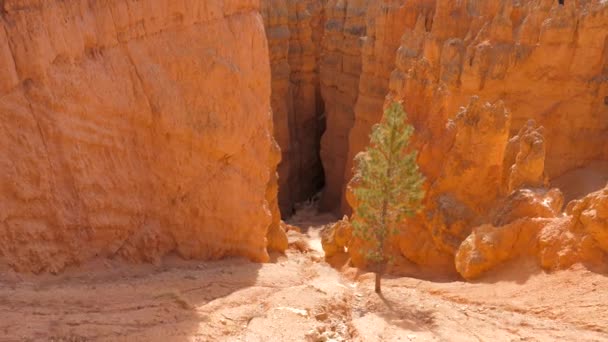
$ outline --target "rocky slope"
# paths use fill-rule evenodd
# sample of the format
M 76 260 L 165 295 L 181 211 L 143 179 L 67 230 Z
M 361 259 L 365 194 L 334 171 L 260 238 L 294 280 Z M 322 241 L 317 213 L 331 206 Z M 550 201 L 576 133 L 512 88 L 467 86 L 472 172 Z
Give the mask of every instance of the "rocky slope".
M 250 0 L 38 1 L 0 1 L 0 151 L 0 259 L 20 271 L 58 271 L 66 266 L 99 256 L 151 261 L 173 251 L 186 258 L 216 258 L 228 255 L 242 255 L 257 261 L 267 260 L 266 235 L 270 225 L 278 226 L 275 168 L 280 156 L 272 138 L 269 55 L 258 1 Z

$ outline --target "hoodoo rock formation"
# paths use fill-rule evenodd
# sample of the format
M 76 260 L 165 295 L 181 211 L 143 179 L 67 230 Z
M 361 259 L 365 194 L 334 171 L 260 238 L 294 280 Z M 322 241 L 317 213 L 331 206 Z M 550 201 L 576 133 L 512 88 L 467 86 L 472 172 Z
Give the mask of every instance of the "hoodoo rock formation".
M 435 157 L 447 151 L 434 148 L 446 133 L 446 122 L 474 95 L 487 102 L 503 101 L 512 114 L 511 134 L 515 134 L 530 118 L 545 128 L 546 171 L 549 181 L 568 171 L 584 165 L 593 160 L 606 160 L 605 133 L 608 122 L 603 119 L 608 113 L 608 107 L 602 102 L 608 91 L 608 37 L 608 5 L 601 1 L 568 1 L 562 6 L 551 0 L 474 2 L 466 1 L 437 0 L 429 2 L 420 2 L 416 25 L 406 25 L 396 55 L 394 72 L 383 82 L 389 85 L 388 101 L 402 100 L 418 133 L 422 167 L 430 178 L 436 178 L 441 171 Z M 368 130 L 351 130 L 351 156 L 356 154 L 367 139 Z M 411 21 L 411 15 L 404 9 L 401 16 L 394 23 Z M 361 121 L 377 122 L 380 112 L 375 110 L 375 117 L 361 115 Z M 395 43 L 389 39 L 376 44 L 384 43 L 387 48 Z
M 278 225 L 275 171 L 279 156 L 273 141 L 270 98 L 271 90 L 268 46 L 257 0 L 32 1 L 0 0 L 0 220 L 0 260 L 19 271 L 54 271 L 99 256 L 121 256 L 131 260 L 152 261 L 172 251 L 186 258 L 212 259 L 228 255 L 242 255 L 256 261 L 268 260 L 266 236 L 270 225 Z
M 367 144 L 367 137 L 371 131 L 371 127 L 380 120 L 383 111 L 383 107 L 389 88 L 389 78 L 395 67 L 396 54 L 402 40 L 408 38 L 403 34 L 408 30 L 412 30 L 418 22 L 424 25 L 431 22 L 435 1 L 430 0 L 404 1 L 393 0 L 389 1 L 370 1 L 367 12 L 366 23 L 367 29 L 366 36 L 362 38 L 362 68 L 360 78 L 358 94 L 354 111 L 354 124 L 349 133 L 347 160 L 344 177 L 346 183 L 352 178 L 353 160 L 357 153 L 363 150 Z M 341 208 L 342 212 L 349 213 L 351 209 L 342 197 Z
M 400 234 L 392 239 L 389 249 L 397 257 L 402 256 L 410 261 L 443 273 L 458 272 L 467 279 L 475 278 L 503 262 L 520 257 L 533 257 L 544 268 L 549 270 L 568 267 L 576 263 L 591 265 L 605 265 L 608 260 L 605 243 L 608 227 L 604 219 L 603 207 L 607 188 L 582 199 L 570 202 L 563 213 L 564 197 L 560 189 L 546 189 L 544 170 L 545 150 L 544 129 L 531 121 L 515 136 L 509 139 L 511 115 L 501 101 L 493 105 L 482 102 L 475 96 L 467 108 L 463 108 L 445 127 L 448 150 L 438 167 L 442 170 L 436 179 L 429 181 L 425 206 L 418 216 L 404 221 Z M 350 236 L 350 222 L 344 219 L 326 231 L 324 245 L 330 257 L 345 249 L 356 266 L 365 267 L 366 262 L 359 249 L 366 243 Z M 346 197 L 352 207 L 358 206 L 350 190 Z M 356 177 L 349 184 L 349 190 L 357 186 Z
M 579 229 L 581 238 L 570 238 L 570 230 L 550 229 L 571 213 L 567 210 L 562 214 L 563 198 L 576 199 L 569 188 L 563 197 L 560 191 L 549 187 L 577 168 L 590 166 L 608 159 L 605 145 L 608 108 L 603 102 L 608 89 L 608 3 L 601 1 L 567 1 L 563 5 L 549 0 L 477 2 L 469 1 L 436 0 L 432 1 L 382 1 L 368 4 L 365 33 L 362 39 L 362 66 L 352 128 L 345 133 L 328 124 L 327 136 L 349 134 L 348 161 L 367 145 L 371 126 L 380 120 L 383 107 L 394 101 L 402 101 L 417 132 L 412 143 L 420 153 L 418 162 L 427 178 L 428 193 L 425 208 L 418 216 L 406 222 L 400 235 L 395 238 L 393 249 L 415 263 L 436 268 L 456 269 L 467 278 L 477 276 L 498 262 L 513 258 L 516 253 L 501 250 L 500 242 L 509 247 L 512 241 L 507 238 L 496 244 L 490 237 L 513 233 L 513 239 L 528 236 L 531 245 L 537 246 L 551 236 L 550 248 L 544 249 L 543 255 L 570 255 L 567 262 L 539 260 L 545 268 L 564 267 L 576 262 L 587 262 L 591 254 L 601 261 L 597 246 L 602 239 L 591 239 L 591 233 Z M 349 251 L 355 262 L 363 260 L 352 247 Z M 340 184 L 351 177 L 349 165 Z M 342 195 L 351 200 L 350 207 L 356 206 L 347 190 Z M 528 248 L 529 256 L 539 249 Z M 328 112 L 328 122 L 336 119 Z M 526 234 L 516 234 L 527 226 Z M 350 209 L 342 203 L 342 212 Z M 353 247 L 361 242 L 351 241 Z

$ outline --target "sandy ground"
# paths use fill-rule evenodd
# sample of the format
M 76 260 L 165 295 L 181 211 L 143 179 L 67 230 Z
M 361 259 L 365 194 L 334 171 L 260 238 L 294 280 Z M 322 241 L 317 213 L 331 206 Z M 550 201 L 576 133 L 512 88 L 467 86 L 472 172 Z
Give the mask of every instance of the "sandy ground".
M 477 284 L 454 280 L 432 281 L 406 277 L 383 280 L 384 298 L 373 294 L 373 277 L 369 274 L 359 274 L 353 270 L 341 274 L 322 261 L 317 228 L 307 229 L 309 225 L 321 225 L 334 219 L 328 215 L 316 215 L 313 209 L 304 209 L 291 222 L 305 226 L 302 235 L 290 233 L 292 247 L 285 256 L 275 255 L 272 263 L 261 265 L 237 259 L 201 263 L 181 261 L 177 258 L 166 258 L 161 265 L 126 265 L 118 261 L 99 261 L 59 276 L 24 276 L 5 271 L 0 272 L 0 341 L 327 341 L 608 341 L 608 277 L 579 268 L 546 275 L 527 263 L 514 263 L 498 276 L 490 276 Z

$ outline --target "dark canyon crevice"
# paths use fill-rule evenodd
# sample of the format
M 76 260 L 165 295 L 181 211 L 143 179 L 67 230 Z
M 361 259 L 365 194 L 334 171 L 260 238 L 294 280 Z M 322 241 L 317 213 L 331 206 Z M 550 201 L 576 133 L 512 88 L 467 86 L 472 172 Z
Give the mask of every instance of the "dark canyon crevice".
M 283 160 L 279 167 L 281 207 L 283 214 L 290 213 L 293 203 L 310 197 L 325 183 L 321 204 L 322 209 L 339 213 L 349 213 L 350 209 L 345 199 L 346 186 L 352 176 L 353 158 L 366 144 L 372 125 L 379 121 L 386 101 L 402 100 L 417 131 L 416 142 L 422 168 L 431 179 L 437 179 L 446 150 L 445 126 L 474 95 L 489 103 L 502 100 L 513 113 L 512 136 L 531 118 L 546 128 L 547 143 L 547 174 L 549 182 L 574 169 L 608 158 L 608 153 L 601 142 L 605 137 L 606 122 L 602 118 L 608 107 L 603 104 L 606 94 L 605 61 L 608 41 L 602 26 L 607 7 L 594 0 L 584 4 L 568 3 L 561 7 L 557 1 L 539 0 L 524 2 L 501 1 L 491 2 L 432 0 L 397 1 L 343 0 L 262 0 L 262 6 L 269 42 L 273 75 L 272 98 L 275 121 L 275 135 L 283 151 Z
M 268 40 L 272 77 L 272 103 L 275 137 L 282 151 L 282 159 L 278 167 L 279 181 L 279 204 L 283 218 L 292 214 L 294 204 L 310 197 L 324 187 L 324 173 L 319 153 L 321 136 L 325 130 L 324 103 L 321 96 L 319 73 L 319 62 L 324 23 L 324 8 L 321 1 L 298 1 L 270 0 L 262 2 L 262 11 Z

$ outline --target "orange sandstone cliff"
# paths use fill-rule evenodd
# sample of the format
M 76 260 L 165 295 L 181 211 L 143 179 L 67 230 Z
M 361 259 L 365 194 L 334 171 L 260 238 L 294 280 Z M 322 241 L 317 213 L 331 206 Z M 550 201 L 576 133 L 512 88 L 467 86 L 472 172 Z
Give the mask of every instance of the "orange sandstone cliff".
M 362 39 L 366 34 L 366 27 L 365 20 L 368 6 L 371 0 L 348 0 L 344 1 L 328 0 L 325 7 L 326 17 L 325 31 L 322 46 L 323 52 L 320 64 L 321 91 L 325 104 L 326 130 L 321 141 L 321 154 L 325 175 L 326 184 L 321 202 L 322 209 L 334 211 L 339 210 L 342 196 L 347 180 L 344 179 L 344 172 L 347 165 L 348 133 L 354 124 L 354 109 L 357 98 L 362 65 L 361 61 L 362 47 Z
M 275 169 L 280 155 L 273 141 L 270 97 L 271 89 L 268 46 L 257 0 L 222 0 L 64 1 L 0 0 L 0 223 L 0 260 L 20 271 L 56 271 L 92 258 L 118 256 L 137 261 L 152 261 L 172 251 L 186 258 L 212 259 L 228 255 L 241 255 L 257 261 L 268 260 L 266 236 L 270 225 L 278 225 Z
M 390 246 L 394 254 L 416 264 L 444 272 L 458 272 L 465 278 L 477 277 L 507 260 L 531 256 L 547 269 L 566 267 L 576 262 L 606 263 L 605 177 L 595 165 L 608 165 L 606 138 L 608 110 L 608 3 L 602 0 L 571 1 L 537 0 L 522 1 L 388 0 L 154 0 L 66 1 L 0 0 L 0 255 L 0 261 L 20 271 L 56 271 L 92 258 L 117 256 L 136 261 L 153 261 L 172 251 L 186 258 L 208 259 L 238 254 L 260 262 L 268 259 L 267 249 L 285 250 L 287 243 L 281 218 L 292 214 L 295 203 L 311 197 L 324 186 L 321 209 L 348 214 L 356 204 L 351 195 L 353 157 L 365 147 L 371 127 L 381 119 L 382 109 L 392 101 L 402 101 L 416 132 L 411 145 L 420 151 L 418 161 L 427 179 L 424 210 L 406 222 Z M 349 252 L 355 265 L 364 265 L 345 219 L 323 237 L 330 254 Z
M 321 41 L 324 30 L 324 1 L 318 0 L 295 1 L 279 0 L 262 0 L 261 4 L 269 45 L 272 74 L 272 105 L 275 128 L 275 135 L 282 152 L 282 160 L 278 167 L 279 181 L 279 203 L 284 217 L 291 215 L 294 204 L 307 199 L 320 190 L 324 183 L 324 176 L 319 153 L 321 136 L 324 130 L 324 109 L 320 91 L 319 62 L 321 51 Z
M 383 107 L 393 101 L 402 101 L 416 130 L 412 145 L 420 151 L 419 163 L 427 178 L 428 193 L 424 210 L 416 217 L 406 222 L 393 244 L 395 252 L 420 265 L 448 271 L 455 269 L 468 278 L 477 276 L 494 265 L 522 253 L 503 250 L 510 245 L 508 240 L 486 244 L 504 225 L 515 225 L 511 233 L 525 228 L 531 245 L 538 246 L 550 231 L 555 233 L 549 250 L 529 248 L 528 253 L 534 255 L 536 250 L 556 255 L 571 255 L 564 261 L 546 257 L 541 263 L 545 268 L 566 267 L 575 262 L 604 261 L 605 255 L 598 251 L 602 240 L 583 229 L 562 225 L 560 229 L 544 229 L 572 213 L 569 209 L 562 213 L 563 198 L 573 199 L 570 188 L 566 194 L 548 188 L 573 170 L 607 160 L 606 146 L 608 75 L 608 4 L 601 1 L 566 1 L 564 6 L 550 0 L 476 2 L 470 1 L 436 0 L 404 3 L 387 1 L 369 7 L 358 95 L 353 127 L 349 131 L 348 161 L 367 144 L 371 126 L 380 120 Z M 508 200 L 522 191 L 532 191 L 530 196 L 518 197 L 517 211 Z M 569 239 L 570 232 L 577 229 L 581 232 L 579 238 Z M 356 264 L 363 261 L 352 248 L 351 255 Z M 351 207 L 357 205 L 346 191 Z M 347 168 L 344 178 L 347 182 L 351 175 Z M 350 209 L 343 204 L 342 211 Z

